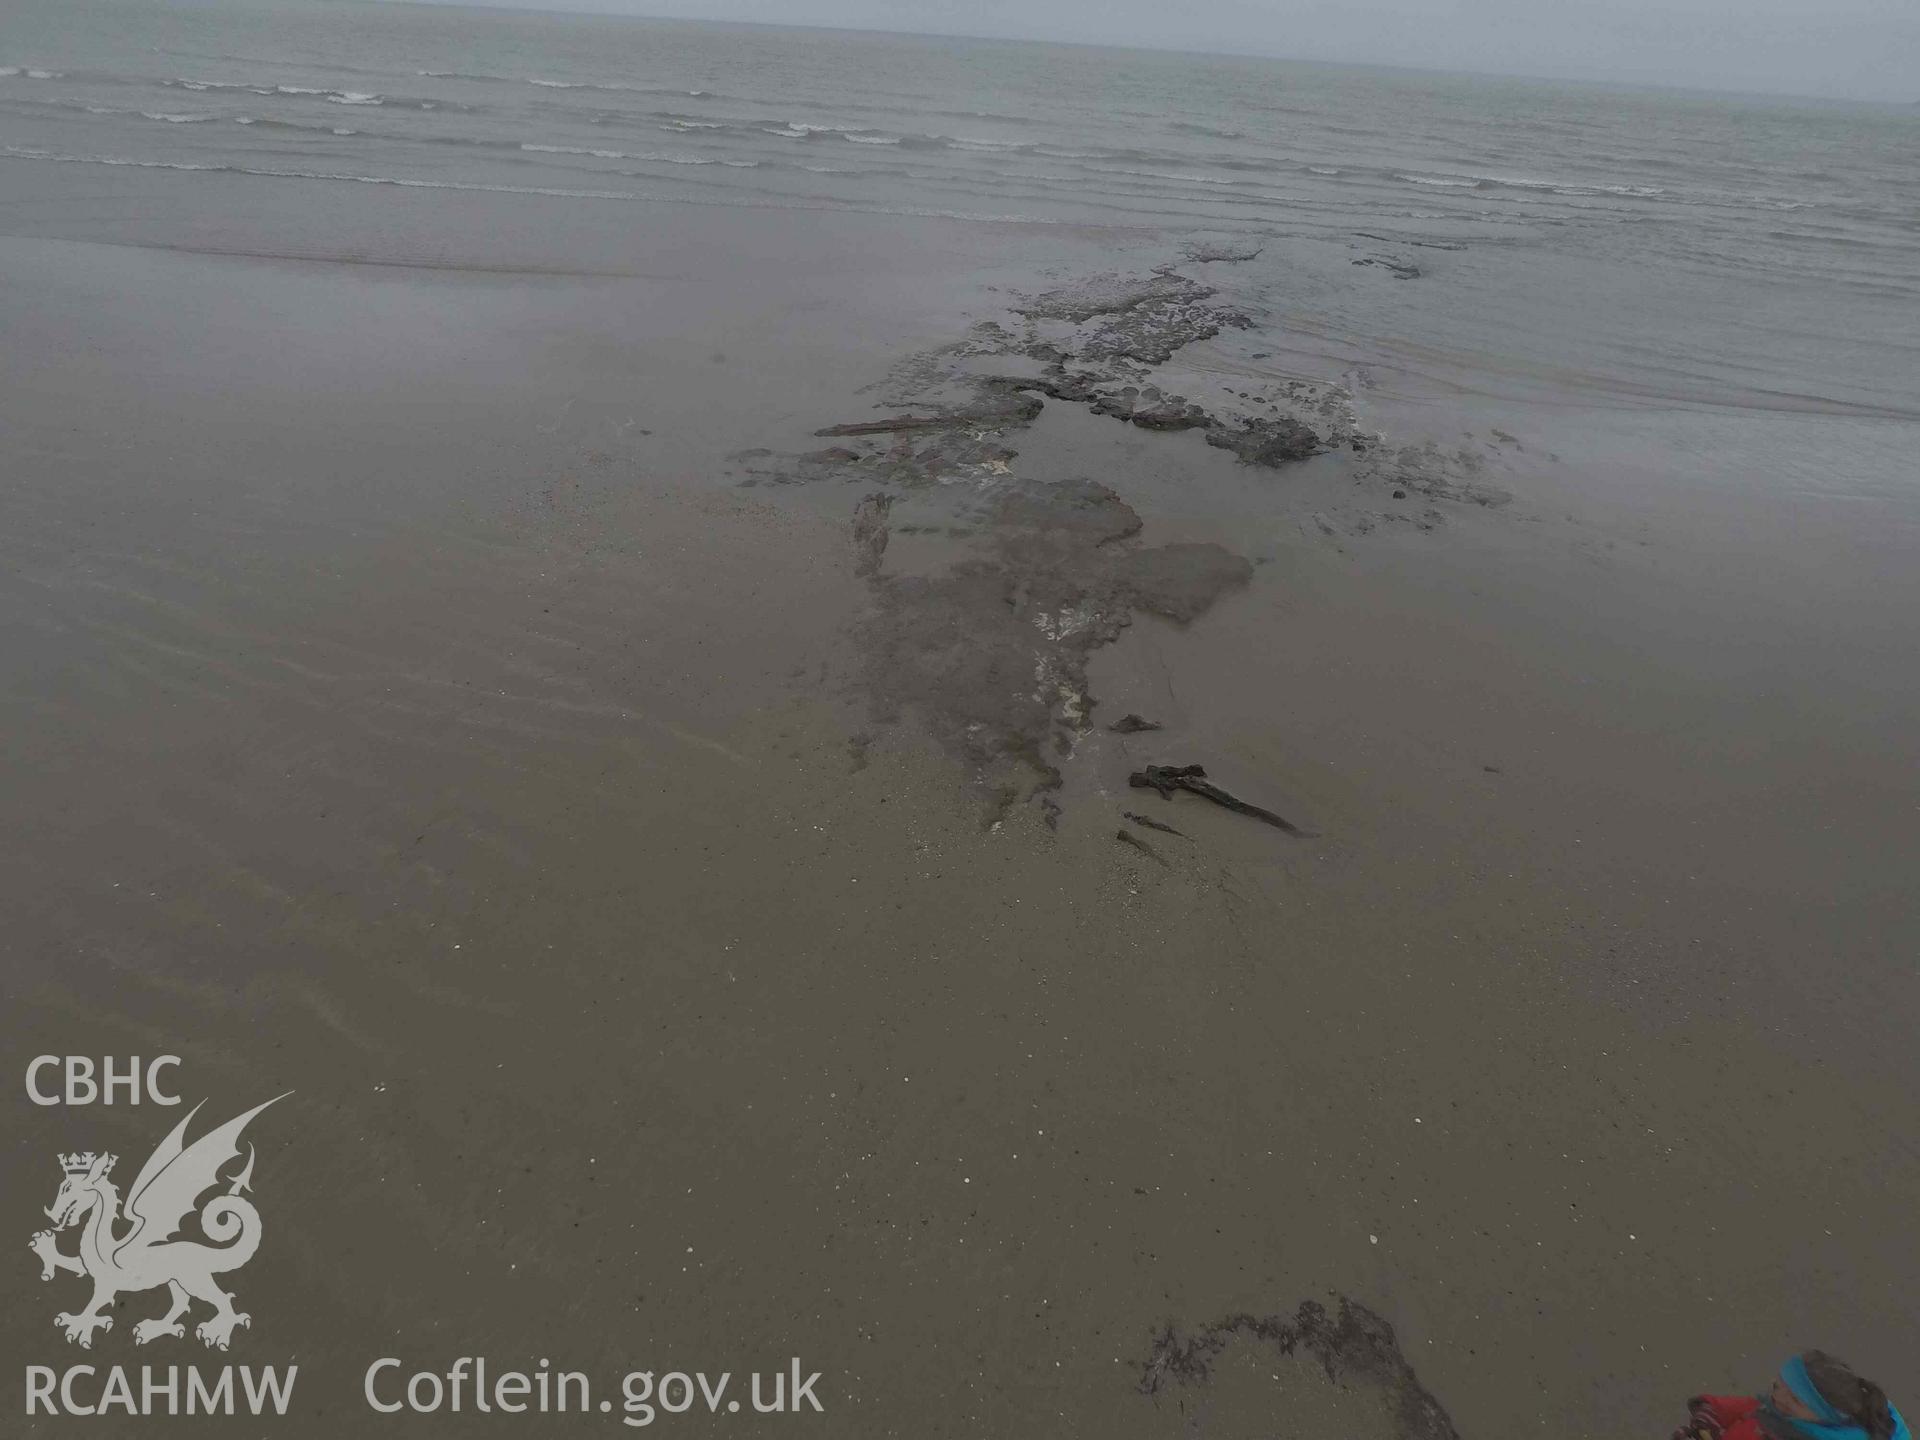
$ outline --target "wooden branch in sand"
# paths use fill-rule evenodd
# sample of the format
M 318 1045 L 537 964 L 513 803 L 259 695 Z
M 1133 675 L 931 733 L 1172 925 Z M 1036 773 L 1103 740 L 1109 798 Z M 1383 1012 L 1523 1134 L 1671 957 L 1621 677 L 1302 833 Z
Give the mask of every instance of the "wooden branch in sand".
M 1262 821 L 1293 835 L 1303 836 L 1308 833 L 1275 813 L 1241 800 L 1207 780 L 1204 768 L 1199 765 L 1177 766 L 1151 766 L 1129 775 L 1129 783 L 1131 787 L 1153 789 L 1164 799 L 1170 799 L 1174 790 L 1186 790 L 1230 810 Z

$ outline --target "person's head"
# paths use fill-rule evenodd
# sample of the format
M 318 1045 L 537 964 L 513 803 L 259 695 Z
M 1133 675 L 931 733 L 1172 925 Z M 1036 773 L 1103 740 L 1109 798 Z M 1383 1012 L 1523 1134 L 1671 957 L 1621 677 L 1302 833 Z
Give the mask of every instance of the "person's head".
M 1882 1388 L 1858 1375 L 1844 1362 L 1819 1350 L 1808 1350 L 1788 1361 L 1772 1384 L 1767 1400 L 1776 1413 L 1791 1420 L 1832 1423 L 1837 1421 L 1861 1427 L 1872 1440 L 1890 1440 L 1895 1431 L 1891 1408 Z

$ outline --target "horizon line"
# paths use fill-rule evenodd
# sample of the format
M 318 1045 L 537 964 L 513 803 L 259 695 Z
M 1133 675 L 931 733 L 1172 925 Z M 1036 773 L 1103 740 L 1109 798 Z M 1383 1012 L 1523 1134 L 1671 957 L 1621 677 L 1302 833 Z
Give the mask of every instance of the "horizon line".
M 1920 97 L 1862 96 L 1810 91 L 1755 89 L 1728 84 L 1632 78 L 1611 78 L 1514 70 L 1477 70 L 1382 61 L 1335 59 L 1256 48 L 1240 52 L 1136 42 L 1064 39 L 958 31 L 895 29 L 819 22 L 777 21 L 650 13 L 604 8 L 577 8 L 572 5 L 532 6 L 512 0 L 364 0 L 368 3 L 439 9 L 470 8 L 528 15 L 678 23 L 743 28 L 892 36 L 911 39 L 960 40 L 1180 55 L 1232 60 L 1264 60 L 1362 70 L 1380 70 L 1415 75 L 1594 86 L 1700 95 L 1906 108 L 1920 107 Z

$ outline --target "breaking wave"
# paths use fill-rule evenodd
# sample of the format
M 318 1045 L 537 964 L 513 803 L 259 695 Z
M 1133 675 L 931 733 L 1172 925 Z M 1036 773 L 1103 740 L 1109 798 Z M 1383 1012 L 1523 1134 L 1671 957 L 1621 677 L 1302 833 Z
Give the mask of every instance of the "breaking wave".
M 0 153 L 14 158 L 60 163 L 238 175 L 419 189 L 638 202 L 665 200 L 722 207 L 805 210 L 843 210 L 989 223 L 1013 223 L 1051 226 L 1062 222 L 1049 217 L 1017 213 L 995 213 L 926 206 L 868 204 L 826 201 L 818 197 L 772 197 L 765 194 L 727 198 L 632 191 L 511 185 L 211 163 L 68 154 L 10 145 L 0 148 Z M 752 162 L 720 161 L 729 166 Z

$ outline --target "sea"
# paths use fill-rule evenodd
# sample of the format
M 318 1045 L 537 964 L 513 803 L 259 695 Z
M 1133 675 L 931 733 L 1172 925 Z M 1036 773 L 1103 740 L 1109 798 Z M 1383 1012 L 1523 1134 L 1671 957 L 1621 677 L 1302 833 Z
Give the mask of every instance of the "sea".
M 1629 405 L 1643 401 L 1914 420 L 1920 404 L 1920 107 L 1333 66 L 1261 57 L 418 5 L 210 0 L 68 0 L 12 5 L 0 36 L 0 196 L 11 167 L 45 164 L 222 173 L 258 186 L 382 186 L 506 193 L 618 205 L 651 200 L 750 209 L 884 212 L 1008 225 L 1341 242 L 1449 278 L 1444 297 L 1392 286 L 1386 300 L 1322 305 L 1320 321 L 1358 336 L 1396 327 L 1413 341 L 1401 359 L 1513 389 L 1541 381 Z

